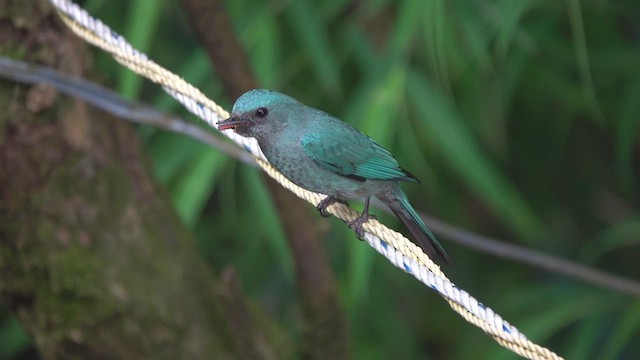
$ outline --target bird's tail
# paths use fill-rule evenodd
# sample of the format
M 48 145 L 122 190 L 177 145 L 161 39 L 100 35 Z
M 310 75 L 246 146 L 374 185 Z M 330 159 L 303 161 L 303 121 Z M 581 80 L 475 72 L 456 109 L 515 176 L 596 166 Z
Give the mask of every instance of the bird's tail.
M 405 194 L 398 185 L 380 197 L 380 198 L 406 226 L 418 242 L 413 241 L 431 258 L 435 259 L 436 255 L 448 264 L 452 263 L 450 259 L 431 231 L 428 229 L 420 217 L 410 204 Z

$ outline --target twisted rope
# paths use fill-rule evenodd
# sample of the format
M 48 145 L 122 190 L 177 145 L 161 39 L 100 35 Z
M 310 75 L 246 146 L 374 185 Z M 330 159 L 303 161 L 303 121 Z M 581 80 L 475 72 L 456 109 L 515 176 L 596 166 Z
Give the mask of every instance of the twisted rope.
M 366 242 L 389 260 L 395 266 L 412 275 L 417 279 L 437 292 L 447 301 L 454 311 L 458 312 L 464 319 L 478 327 L 495 339 L 501 345 L 526 358 L 533 359 L 562 359 L 555 353 L 530 341 L 512 325 L 464 291 L 455 286 L 432 260 L 419 248 L 401 234 L 387 227 L 372 218 L 364 225 Z M 54 6 L 65 23 L 78 35 L 90 43 L 110 53 L 117 61 L 133 71 L 161 85 L 165 91 L 185 106 L 188 110 L 214 127 L 216 122 L 228 117 L 229 113 L 181 78 L 160 66 L 135 49 L 121 36 L 113 31 L 100 21 L 93 18 L 84 10 L 69 0 L 47 0 Z M 226 131 L 222 133 L 251 153 L 256 159 L 260 167 L 283 186 L 301 198 L 316 206 L 326 195 L 311 192 L 299 187 L 288 180 L 267 161 L 255 140 Z M 336 203 L 328 207 L 327 211 L 345 222 L 355 219 L 359 214 L 344 204 Z

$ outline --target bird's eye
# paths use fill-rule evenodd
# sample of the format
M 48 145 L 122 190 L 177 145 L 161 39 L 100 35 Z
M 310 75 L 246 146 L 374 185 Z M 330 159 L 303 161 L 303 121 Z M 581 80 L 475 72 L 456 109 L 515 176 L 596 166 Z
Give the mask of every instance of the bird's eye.
M 255 114 L 256 114 L 257 117 L 262 118 L 266 117 L 268 113 L 268 109 L 264 107 L 262 107 L 257 109 Z

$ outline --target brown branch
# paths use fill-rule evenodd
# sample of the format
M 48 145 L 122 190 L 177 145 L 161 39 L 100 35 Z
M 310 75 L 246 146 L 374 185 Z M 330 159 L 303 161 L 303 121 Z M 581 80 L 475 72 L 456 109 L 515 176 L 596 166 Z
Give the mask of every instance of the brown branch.
M 228 320 L 229 334 L 229 338 L 235 351 L 239 358 L 244 359 L 253 359 L 276 360 L 283 357 L 288 358 L 293 358 L 293 353 L 290 346 L 281 346 L 276 353 L 273 343 L 277 345 L 278 341 L 267 338 L 266 334 L 257 326 L 262 316 L 252 311 L 250 306 L 241 290 L 239 280 L 233 268 L 227 268 L 221 275 L 222 286 L 220 295 L 221 301 L 225 309 L 225 315 Z
M 293 256 L 300 299 L 302 305 L 305 325 L 303 329 L 304 340 L 302 351 L 304 357 L 310 359 L 343 359 L 348 357 L 348 338 L 347 317 L 338 300 L 336 282 L 325 250 L 320 241 L 320 233 L 312 214 L 310 207 L 263 173 L 263 175 L 282 219 Z M 214 68 L 222 81 L 226 93 L 235 99 L 245 92 L 258 87 L 258 83 L 249 64 L 248 57 L 237 38 L 221 1 L 213 0 L 182 0 L 182 4 L 201 42 L 208 52 Z
M 197 36 L 207 52 L 214 68 L 222 82 L 226 93 L 234 100 L 245 92 L 252 89 L 258 88 L 258 83 L 253 73 L 246 53 L 235 35 L 234 28 L 221 2 L 214 0 L 181 0 L 182 6 L 191 22 Z

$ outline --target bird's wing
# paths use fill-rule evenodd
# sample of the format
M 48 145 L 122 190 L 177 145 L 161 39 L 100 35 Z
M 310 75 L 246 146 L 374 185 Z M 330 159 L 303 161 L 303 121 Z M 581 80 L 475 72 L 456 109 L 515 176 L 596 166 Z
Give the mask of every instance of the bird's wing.
M 405 181 L 417 182 L 416 178 L 401 168 L 398 163 L 389 152 L 373 140 L 355 129 L 341 122 L 337 122 L 332 126 L 324 127 L 303 135 L 301 139 L 301 145 L 309 157 L 320 166 L 328 170 L 347 177 L 362 181 L 369 179 Z

